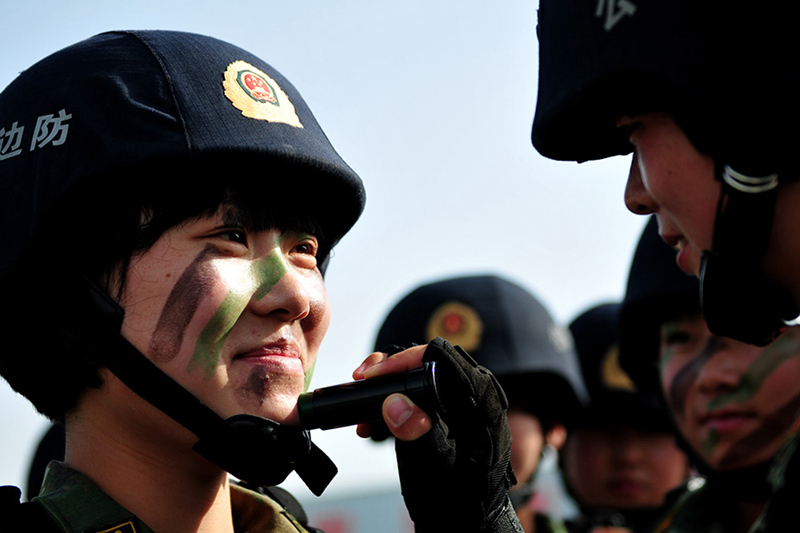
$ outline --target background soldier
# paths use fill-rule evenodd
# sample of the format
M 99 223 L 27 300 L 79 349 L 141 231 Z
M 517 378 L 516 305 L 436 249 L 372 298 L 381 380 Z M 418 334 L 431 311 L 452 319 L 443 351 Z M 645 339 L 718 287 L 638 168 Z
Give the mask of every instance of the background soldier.
M 658 237 L 656 219 L 651 219 L 642 236 L 633 259 L 623 313 L 622 361 L 642 389 L 661 393 L 669 405 L 684 447 L 690 454 L 696 467 L 705 478 L 706 483 L 690 483 L 689 488 L 674 505 L 660 527 L 660 531 L 748 531 L 762 511 L 770 494 L 768 475 L 773 459 L 792 432 L 797 411 L 800 406 L 800 328 L 790 328 L 771 344 L 762 348 L 710 333 L 700 313 L 697 280 L 680 271 L 674 261 L 674 251 Z
M 507 415 L 512 435 L 511 464 L 519 483 L 509 493 L 526 532 L 559 531 L 563 525 L 536 511 L 533 482 L 545 448 L 558 449 L 563 443 L 569 425 L 586 399 L 586 394 L 569 331 L 555 323 L 547 309 L 530 293 L 518 285 L 500 277 L 484 275 L 452 278 L 422 285 L 403 297 L 388 314 L 377 335 L 375 347 L 400 347 L 421 344 L 440 336 L 468 350 L 478 363 L 490 369 L 501 384 L 508 398 L 509 407 Z
M 2 530 L 44 529 L 44 523 L 63 531 L 305 531 L 270 488 L 295 470 L 315 494 L 321 494 L 337 469 L 298 426 L 297 398 L 307 387 L 331 314 L 323 278 L 331 249 L 359 218 L 365 201 L 362 181 L 337 155 L 296 89 L 271 66 L 240 48 L 205 36 L 171 31 L 130 31 L 101 34 L 53 54 L 25 71 L 0 94 L 0 123 L 21 129 L 24 150 L 0 162 L 3 233 L 0 279 L 5 300 L 17 311 L 1 325 L 8 341 L 0 355 L 0 374 L 43 414 L 66 425 L 66 460 L 50 465 L 39 497 L 20 506 L 18 489 L 2 490 L 2 517 L 13 522 Z M 448 517 L 447 526 L 464 531 L 514 531 L 520 527 L 508 501 L 510 439 L 502 396 L 492 375 L 479 371 L 450 346 L 441 342 L 399 353 L 386 365 L 373 355 L 359 370 L 363 378 L 407 370 L 435 358 L 443 369 L 450 432 L 401 395 L 388 401 L 386 422 L 396 437 L 416 441 L 403 451 L 406 498 L 418 528 L 442 528 L 439 505 L 417 489 L 422 478 L 430 485 L 465 479 L 451 494 L 470 503 L 470 512 Z M 449 435 L 460 447 L 433 446 Z M 230 472 L 254 490 L 229 482 Z M 437 471 L 421 465 L 426 461 L 440 465 Z
M 667 493 L 685 482 L 689 474 L 689 465 L 686 455 L 676 446 L 674 429 L 667 410 L 660 397 L 652 391 L 641 391 L 619 365 L 619 319 L 620 305 L 608 303 L 596 306 L 585 311 L 570 324 L 590 402 L 570 432 L 561 454 L 561 465 L 567 487 L 581 510 L 581 515 L 568 525 L 572 531 L 594 531 L 606 525 L 638 531 L 650 531 L 661 514 Z

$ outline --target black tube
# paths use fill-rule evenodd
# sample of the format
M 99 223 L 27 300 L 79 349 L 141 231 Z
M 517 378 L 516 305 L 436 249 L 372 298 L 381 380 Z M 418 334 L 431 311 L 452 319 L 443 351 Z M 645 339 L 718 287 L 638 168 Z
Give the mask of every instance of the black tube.
M 298 409 L 301 428 L 307 429 L 329 429 L 382 420 L 382 405 L 385 398 L 394 393 L 401 393 L 407 396 L 421 408 L 430 414 L 442 412 L 436 381 L 436 362 L 428 362 L 422 367 L 406 373 L 390 375 L 321 388 L 300 395 L 298 402 Z

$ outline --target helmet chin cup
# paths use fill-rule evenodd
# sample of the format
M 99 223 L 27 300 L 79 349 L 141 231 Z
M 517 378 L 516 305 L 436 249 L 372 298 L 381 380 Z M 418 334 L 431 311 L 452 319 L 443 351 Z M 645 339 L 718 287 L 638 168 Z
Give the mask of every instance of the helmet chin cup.
M 713 252 L 704 251 L 701 259 L 700 276 L 700 301 L 703 314 L 710 331 L 716 335 L 733 338 L 754 345 L 763 346 L 774 340 L 787 326 L 780 313 L 782 296 L 781 292 L 766 281 L 762 275 L 753 269 L 745 269 L 732 261 L 728 261 Z
M 244 414 L 228 418 L 215 430 L 200 440 L 193 446 L 193 450 L 234 476 L 252 485 L 273 486 L 282 483 L 291 472 L 295 471 L 315 495 L 320 496 L 338 471 L 333 463 L 311 440 L 308 431 L 295 427 L 285 426 L 271 420 Z
M 770 242 L 774 212 L 780 181 L 780 173 L 766 171 L 773 167 L 756 164 L 762 159 L 743 151 L 735 165 L 717 163 L 717 175 L 721 183 L 721 192 L 715 220 L 712 251 L 703 251 L 700 270 L 700 297 L 702 311 L 710 331 L 718 335 L 733 338 L 753 345 L 764 346 L 776 338 L 788 326 L 784 318 L 797 316 L 797 307 L 788 293 L 766 278 L 762 271 L 762 265 Z

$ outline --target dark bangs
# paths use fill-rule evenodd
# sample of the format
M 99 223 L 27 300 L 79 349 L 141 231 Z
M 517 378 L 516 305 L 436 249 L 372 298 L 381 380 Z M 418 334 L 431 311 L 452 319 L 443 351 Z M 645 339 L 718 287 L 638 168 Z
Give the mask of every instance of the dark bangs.
M 321 225 L 313 213 L 311 197 L 319 193 L 304 186 L 307 180 L 298 166 L 276 161 L 266 167 L 255 163 L 249 158 L 242 156 L 221 158 L 206 157 L 195 160 L 166 161 L 158 164 L 154 172 L 134 177 L 138 182 L 132 189 L 137 190 L 141 196 L 133 195 L 135 206 L 145 216 L 141 227 L 144 248 L 151 246 L 165 230 L 194 218 L 214 215 L 224 204 L 234 208 L 246 230 L 256 232 L 272 228 L 301 231 L 313 234 L 321 241 L 325 240 Z
M 131 250 L 132 254 L 144 251 L 153 245 L 163 233 L 173 227 L 195 219 L 214 215 L 221 210 L 226 218 L 230 218 L 249 232 L 258 232 L 270 229 L 293 230 L 311 234 L 318 239 L 322 258 L 331 250 L 321 225 L 313 214 L 287 192 L 275 190 L 265 194 L 253 191 L 250 183 L 242 183 L 208 184 L 201 188 L 186 190 L 174 190 L 169 195 L 163 189 L 155 196 L 138 203 L 138 209 L 131 207 L 140 214 L 136 241 Z
M 54 252 L 78 270 L 108 290 L 112 296 L 118 296 L 122 288 L 118 282 L 112 289 L 113 280 L 122 280 L 132 257 L 149 249 L 169 229 L 190 220 L 215 214 L 223 206 L 232 208 L 244 229 L 253 232 L 274 228 L 300 231 L 314 235 L 319 240 L 318 263 L 322 266 L 334 244 L 327 239 L 323 227 L 314 211 L 320 202 L 307 200 L 316 192 L 303 187 L 304 178 L 296 167 L 278 163 L 257 170 L 243 161 L 240 169 L 230 163 L 233 158 L 205 159 L 194 161 L 163 161 L 134 169 L 124 170 L 77 184 L 62 200 L 51 217 L 38 247 Z M 84 241 L 76 247 L 76 241 Z

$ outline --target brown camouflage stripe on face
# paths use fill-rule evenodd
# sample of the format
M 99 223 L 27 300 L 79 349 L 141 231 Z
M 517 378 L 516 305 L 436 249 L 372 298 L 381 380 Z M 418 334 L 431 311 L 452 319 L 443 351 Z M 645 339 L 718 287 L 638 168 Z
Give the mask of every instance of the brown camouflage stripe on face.
M 775 412 L 767 417 L 762 424 L 736 443 L 719 463 L 719 467 L 723 468 L 729 465 L 735 465 L 746 459 L 767 445 L 788 432 L 797 417 L 800 406 L 800 391 L 790 401 Z
M 715 335 L 711 335 L 700 353 L 683 367 L 675 376 L 669 388 L 668 395 L 669 402 L 674 412 L 678 415 L 683 415 L 688 394 L 706 362 L 719 350 L 719 346 L 721 339 Z
M 201 303 L 210 294 L 214 274 L 213 269 L 202 260 L 209 254 L 214 252 L 218 249 L 213 246 L 208 246 L 198 255 L 183 273 L 171 291 L 163 308 L 150 342 L 149 350 L 154 363 L 167 363 L 176 357 L 182 344 L 185 331 Z

